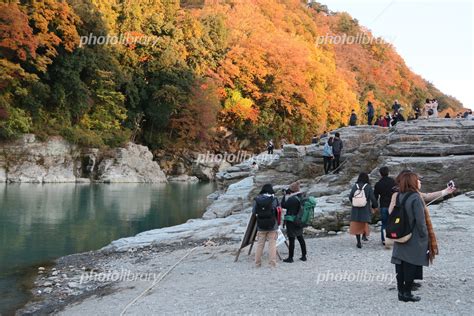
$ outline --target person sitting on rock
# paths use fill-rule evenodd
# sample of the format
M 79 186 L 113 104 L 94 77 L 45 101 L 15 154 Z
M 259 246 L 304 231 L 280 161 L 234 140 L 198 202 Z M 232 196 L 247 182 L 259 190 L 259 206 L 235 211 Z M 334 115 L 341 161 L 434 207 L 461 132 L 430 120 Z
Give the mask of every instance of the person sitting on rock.
M 270 262 L 270 267 L 276 267 L 276 258 L 277 256 L 276 243 L 278 236 L 277 208 L 279 205 L 278 199 L 273 195 L 275 193 L 271 184 L 265 184 L 256 198 L 254 204 L 252 212 L 256 215 L 257 221 L 257 246 L 255 256 L 255 261 L 256 267 L 261 267 L 261 260 L 266 240 L 269 245 L 268 249 Z
M 377 125 L 381 127 L 388 127 L 387 121 L 383 116 L 379 116 L 378 121 L 377 119 L 376 125 Z
M 259 169 L 257 162 L 254 161 L 251 166 L 251 174 L 255 174 Z
M 295 238 L 297 238 L 301 248 L 302 255 L 300 260 L 305 261 L 307 260 L 307 253 L 305 241 L 303 235 L 303 227 L 299 225 L 294 221 L 288 220 L 291 218 L 295 218 L 298 214 L 300 212 L 302 199 L 303 197 L 300 191 L 300 185 L 298 181 L 291 184 L 287 190 L 286 190 L 281 203 L 282 208 L 286 209 L 286 213 L 285 217 L 284 226 L 286 226 L 286 230 L 289 241 L 289 253 L 288 258 L 282 260 L 287 263 L 291 263 L 293 262 L 295 243 Z
M 378 207 L 378 203 L 375 197 L 374 192 L 370 184 L 368 173 L 360 173 L 356 182 L 353 186 L 349 195 L 349 199 L 352 205 L 350 221 L 350 234 L 355 235 L 357 242 L 357 248 L 362 248 L 361 239 L 361 235 L 363 235 L 363 240 L 367 241 L 366 236 L 370 235 L 369 224 L 371 221 L 371 209 L 375 209 Z

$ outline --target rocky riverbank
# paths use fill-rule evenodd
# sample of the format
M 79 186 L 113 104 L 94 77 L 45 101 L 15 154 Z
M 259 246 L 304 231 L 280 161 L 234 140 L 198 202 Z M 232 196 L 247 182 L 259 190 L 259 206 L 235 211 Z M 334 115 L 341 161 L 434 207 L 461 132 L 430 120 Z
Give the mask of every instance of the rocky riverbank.
M 423 175 L 423 188 L 425 192 L 443 189 L 448 181 L 452 179 L 457 183 L 459 196 L 432 207 L 437 229 L 441 229 L 444 242 L 452 249 L 463 249 L 462 240 L 469 241 L 472 236 L 471 228 L 474 191 L 474 122 L 462 120 L 450 120 L 437 119 L 402 123 L 391 129 L 365 126 L 338 129 L 344 142 L 343 167 L 339 174 L 322 175 L 322 146 L 314 145 L 303 146 L 287 145 L 270 157 L 259 155 L 259 171 L 250 172 L 251 159 L 217 173 L 216 178 L 221 185 L 221 190 L 210 195 L 213 202 L 207 209 L 202 219 L 191 220 L 181 225 L 144 232 L 132 237 L 123 238 L 113 242 L 96 253 L 101 259 L 96 261 L 95 256 L 84 255 L 85 261 L 90 260 L 91 265 L 98 264 L 100 272 L 124 266 L 136 271 L 149 271 L 159 267 L 169 267 L 185 250 L 157 254 L 153 249 L 199 244 L 206 240 L 215 240 L 235 243 L 230 247 L 217 247 L 215 251 L 204 250 L 193 257 L 192 262 L 198 265 L 190 274 L 198 276 L 212 288 L 203 287 L 199 288 L 210 296 L 221 292 L 210 290 L 218 286 L 198 273 L 200 265 L 214 264 L 212 260 L 217 258 L 218 269 L 224 274 L 233 270 L 228 257 L 235 249 L 244 232 L 249 216 L 253 197 L 264 183 L 273 183 L 277 192 L 295 180 L 300 180 L 306 193 L 317 197 L 318 202 L 312 227 L 305 232 L 314 235 L 342 235 L 328 241 L 310 241 L 317 248 L 322 247 L 328 250 L 323 254 L 329 254 L 331 249 L 340 254 L 332 259 L 331 264 L 318 260 L 314 262 L 317 266 L 338 267 L 350 238 L 343 233 L 349 223 L 348 217 L 350 208 L 347 197 L 351 185 L 360 171 L 369 172 L 374 182 L 378 177 L 378 168 L 383 165 L 389 165 L 393 175 L 404 169 L 411 169 Z M 374 245 L 370 251 L 370 265 L 364 267 L 380 271 L 379 267 L 389 261 L 389 254 L 382 256 L 387 261 L 381 261 L 379 247 Z M 125 296 L 115 293 L 112 299 L 122 302 L 138 290 L 144 288 L 147 284 L 133 284 L 133 290 L 122 284 L 118 287 Z M 457 267 L 451 265 L 450 257 L 445 259 L 449 264 L 448 274 L 458 272 L 468 274 L 464 266 L 469 266 L 469 262 Z M 96 298 L 87 300 L 79 310 L 72 308 L 71 312 L 87 311 L 89 304 L 97 304 Z M 248 272 L 247 268 L 239 270 L 235 278 L 239 288 L 244 289 L 240 279 Z M 212 310 L 192 300 L 198 311 L 211 313 L 221 309 Z M 177 303 L 181 311 L 192 312 L 191 305 Z M 84 270 L 78 264 L 75 274 L 76 280 Z M 458 299 L 464 304 L 466 291 L 464 287 Z M 88 289 L 86 285 L 81 293 L 96 293 L 97 289 Z M 351 248 L 349 256 L 358 257 L 357 253 Z M 235 298 L 228 298 L 228 304 L 237 303 Z M 454 240 L 449 239 L 452 232 L 457 232 Z M 468 310 L 468 305 L 463 305 L 461 312 Z M 69 298 L 83 294 L 66 294 Z M 24 311 L 35 310 L 33 304 Z M 450 310 L 444 304 L 440 310 Z M 436 294 L 429 299 L 436 301 Z M 360 313 L 369 311 L 361 308 Z M 247 258 L 246 267 L 251 263 Z M 468 251 L 472 252 L 472 247 L 468 246 Z M 37 290 L 42 290 L 39 282 Z M 465 253 L 461 257 L 466 261 Z M 115 282 L 106 282 L 107 286 Z M 100 288 L 105 283 L 99 282 Z M 173 290 L 179 291 L 178 285 Z M 105 305 L 110 307 L 108 300 Z
M 41 141 L 31 134 L 26 134 L 16 141 L 1 144 L 0 161 L 0 182 L 21 183 L 69 183 L 73 182 L 86 183 L 92 182 L 115 183 L 121 182 L 140 183 L 152 183 L 167 182 L 166 176 L 161 170 L 157 162 L 153 161 L 153 156 L 147 147 L 128 142 L 125 147 L 108 150 L 101 150 L 93 148 L 85 149 L 71 144 L 59 137 L 53 137 L 45 141 Z
M 422 298 L 421 303 L 402 303 L 397 300 L 393 266 L 390 262 L 391 251 L 384 249 L 380 244 L 378 227 L 373 227 L 369 242 L 365 243 L 362 249 L 356 249 L 354 238 L 346 233 L 337 234 L 333 237 L 308 239 L 309 258 L 307 262 L 280 263 L 275 272 L 268 267 L 254 269 L 252 257 L 244 252 L 237 263 L 233 262 L 238 243 L 222 239 L 204 242 L 181 241 L 172 245 L 156 245 L 131 249 L 125 252 L 106 252 L 102 251 L 70 256 L 60 259 L 55 268 L 41 272 L 37 282 L 36 297 L 44 299 L 41 303 L 31 304 L 18 313 L 24 314 L 57 312 L 64 315 L 105 314 L 119 314 L 142 293 L 151 287 L 150 291 L 128 307 L 126 314 L 218 314 L 222 313 L 249 314 L 298 313 L 375 314 L 384 313 L 388 309 L 397 315 L 417 313 L 422 315 L 445 314 L 471 315 L 474 311 L 472 293 L 474 289 L 474 264 L 471 259 L 474 252 L 472 227 L 474 227 L 474 192 L 468 192 L 430 208 L 440 247 L 440 253 L 433 266 L 425 269 L 423 285 L 418 293 Z M 258 289 L 249 290 L 249 280 L 258 285 Z M 278 248 L 283 257 L 288 252 L 283 245 Z M 362 304 L 369 296 L 373 297 L 368 304 Z M 295 290 L 287 291 L 288 286 Z

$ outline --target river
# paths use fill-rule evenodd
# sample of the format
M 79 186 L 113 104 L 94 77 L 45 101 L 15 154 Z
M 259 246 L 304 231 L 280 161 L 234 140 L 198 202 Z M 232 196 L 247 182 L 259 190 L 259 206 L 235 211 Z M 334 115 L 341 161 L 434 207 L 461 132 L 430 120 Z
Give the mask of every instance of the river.
M 98 249 L 121 237 L 131 236 L 143 231 L 180 224 L 191 218 L 200 217 L 209 203 L 205 197 L 216 189 L 213 183 L 172 183 L 168 184 L 0 184 L 0 314 L 12 312 L 30 299 L 29 289 L 39 266 L 46 265 L 56 258 L 70 254 Z

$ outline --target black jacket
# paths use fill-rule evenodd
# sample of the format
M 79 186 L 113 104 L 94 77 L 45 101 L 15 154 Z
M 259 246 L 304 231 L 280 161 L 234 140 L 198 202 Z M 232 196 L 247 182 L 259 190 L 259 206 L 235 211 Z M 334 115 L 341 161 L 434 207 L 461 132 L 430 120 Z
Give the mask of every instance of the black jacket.
M 393 189 L 395 186 L 395 181 L 393 178 L 386 176 L 388 177 L 384 177 L 376 183 L 374 189 L 375 199 L 378 200 L 380 196 L 380 207 L 383 208 L 388 208 L 390 204 L 392 195 L 393 193 Z
M 341 139 L 339 138 L 334 138 L 332 145 L 333 149 L 333 154 L 336 155 L 340 155 L 342 151 L 343 147 L 343 143 Z

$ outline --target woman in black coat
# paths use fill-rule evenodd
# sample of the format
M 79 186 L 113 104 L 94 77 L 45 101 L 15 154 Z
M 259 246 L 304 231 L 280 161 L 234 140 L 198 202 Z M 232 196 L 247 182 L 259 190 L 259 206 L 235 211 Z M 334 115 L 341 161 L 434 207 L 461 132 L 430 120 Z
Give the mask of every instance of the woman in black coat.
M 289 257 L 282 261 L 289 263 L 293 262 L 294 251 L 295 245 L 295 238 L 298 239 L 301 248 L 302 256 L 299 260 L 306 261 L 306 256 L 307 254 L 305 241 L 303 237 L 303 227 L 292 221 L 285 220 L 284 224 L 285 224 L 287 230 L 287 234 L 289 241 Z M 286 209 L 286 218 L 295 216 L 299 213 L 301 206 L 302 198 L 302 194 L 300 191 L 300 187 L 299 182 L 295 182 L 290 185 L 283 198 L 281 204 L 282 208 Z
M 352 204 L 355 194 L 359 190 L 363 190 L 367 201 L 366 205 L 362 207 L 358 207 L 352 206 L 350 224 L 350 233 L 356 236 L 357 242 L 357 247 L 360 248 L 362 247 L 361 242 L 361 235 L 363 235 L 364 240 L 368 240 L 366 238 L 369 234 L 369 227 L 368 225 L 371 221 L 371 208 L 377 208 L 378 204 L 374 194 L 374 192 L 370 184 L 369 177 L 367 173 L 360 173 L 356 183 L 352 188 L 349 198 Z

